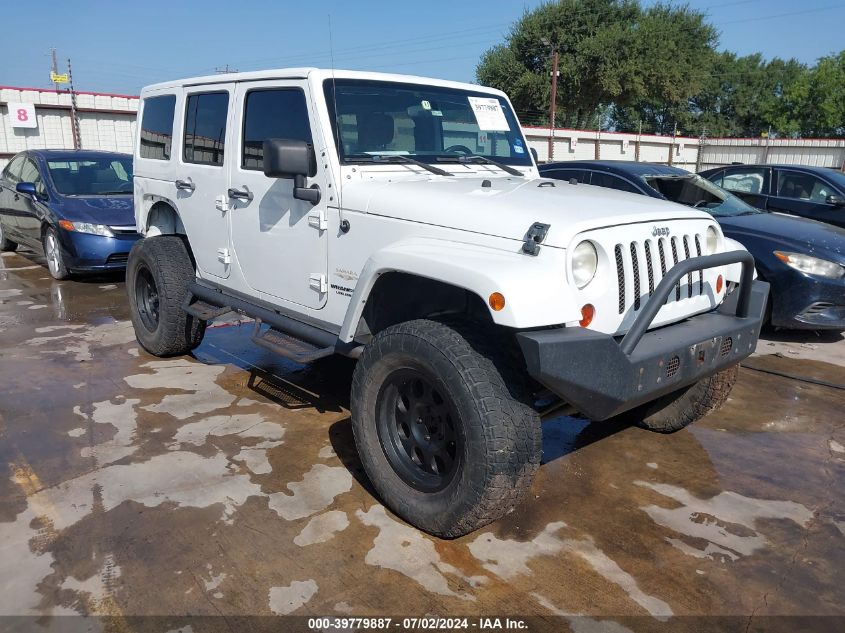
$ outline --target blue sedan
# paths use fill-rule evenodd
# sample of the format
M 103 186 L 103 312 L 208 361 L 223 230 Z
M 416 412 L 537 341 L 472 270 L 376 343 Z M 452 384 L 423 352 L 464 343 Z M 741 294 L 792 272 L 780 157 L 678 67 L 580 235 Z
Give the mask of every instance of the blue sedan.
M 845 229 L 809 219 L 762 211 L 753 207 L 704 178 L 675 167 L 623 161 L 573 161 L 546 164 L 540 167 L 541 176 L 606 187 L 668 200 L 705 210 L 714 216 L 727 236 L 740 242 L 754 256 L 759 277 L 770 283 L 769 321 L 774 326 L 792 329 L 845 329 Z
M 20 243 L 44 255 L 51 275 L 57 279 L 64 279 L 75 273 L 91 273 L 125 269 L 130 248 L 141 236 L 136 232 L 133 203 L 132 157 L 128 154 L 83 150 L 31 150 L 15 155 L 0 175 L 0 251 L 15 250 Z

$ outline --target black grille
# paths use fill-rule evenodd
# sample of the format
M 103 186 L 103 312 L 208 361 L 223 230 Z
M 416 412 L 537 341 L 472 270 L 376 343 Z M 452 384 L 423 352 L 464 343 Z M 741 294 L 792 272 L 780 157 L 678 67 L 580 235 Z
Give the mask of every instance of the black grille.
M 678 263 L 677 242 L 677 238 L 672 237 L 671 242 L 673 261 L 673 266 Z M 676 293 L 676 301 L 680 301 L 680 282 L 679 280 L 675 287 Z
M 731 351 L 733 342 L 731 337 L 727 337 L 723 339 L 720 349 L 720 353 L 722 357 L 727 356 Z
M 128 260 L 128 253 L 118 253 L 110 255 L 107 259 L 107 263 L 126 263 Z
M 623 314 L 625 309 L 625 278 L 621 244 L 615 247 L 615 255 L 618 280 L 618 306 L 619 314 Z
M 690 252 L 688 236 L 684 235 L 683 239 L 685 256 L 686 260 L 690 258 Z M 688 273 L 687 278 L 688 293 L 688 298 L 692 298 L 692 273 Z
M 640 306 L 640 282 L 638 258 L 635 243 L 631 242 L 630 247 L 634 279 L 634 304 L 635 310 L 639 310 Z
M 696 252 L 697 256 L 701 256 L 702 254 L 700 239 L 698 234 L 695 234 L 695 240 Z M 703 294 L 703 270 L 698 270 L 699 284 L 699 295 Z
M 669 378 L 673 377 L 677 372 L 679 368 L 680 364 L 680 360 L 678 356 L 674 356 L 674 357 L 670 359 L 666 366 L 666 376 Z
M 653 266 L 651 252 L 651 242 L 647 240 L 645 243 L 645 252 L 647 268 L 648 278 L 649 292 L 649 296 L 653 295 L 654 289 L 654 283 Z

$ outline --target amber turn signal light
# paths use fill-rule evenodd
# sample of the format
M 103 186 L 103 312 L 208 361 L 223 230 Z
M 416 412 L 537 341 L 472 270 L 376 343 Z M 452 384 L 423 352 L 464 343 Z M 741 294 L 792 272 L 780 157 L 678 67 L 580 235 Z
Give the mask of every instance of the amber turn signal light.
M 489 304 L 492 310 L 497 311 L 501 311 L 505 306 L 505 298 L 500 292 L 495 292 L 491 293 L 488 299 Z
M 716 283 L 716 288 L 717 294 L 722 292 L 723 284 L 723 278 L 720 274 L 717 278 Z
M 58 223 L 60 227 L 68 231 L 75 231 L 75 228 L 72 222 L 65 220 L 60 220 Z
M 589 326 L 593 319 L 595 314 L 595 307 L 591 304 L 585 304 L 581 309 L 582 318 L 579 322 L 579 326 L 585 327 Z

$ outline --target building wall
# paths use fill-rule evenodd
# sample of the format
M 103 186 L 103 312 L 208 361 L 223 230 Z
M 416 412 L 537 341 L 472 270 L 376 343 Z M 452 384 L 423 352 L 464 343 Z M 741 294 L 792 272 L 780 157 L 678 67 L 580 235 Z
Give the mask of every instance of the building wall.
M 28 149 L 43 149 L 47 148 L 66 149 L 74 147 L 71 117 L 71 98 L 69 93 L 50 90 L 7 87 L 0 87 L 0 169 L 4 166 L 15 153 Z M 97 149 L 131 153 L 134 141 L 135 123 L 139 100 L 137 96 L 88 93 L 78 93 L 77 97 L 80 143 L 81 149 Z M 33 129 L 12 127 L 8 103 L 34 103 L 38 127 Z

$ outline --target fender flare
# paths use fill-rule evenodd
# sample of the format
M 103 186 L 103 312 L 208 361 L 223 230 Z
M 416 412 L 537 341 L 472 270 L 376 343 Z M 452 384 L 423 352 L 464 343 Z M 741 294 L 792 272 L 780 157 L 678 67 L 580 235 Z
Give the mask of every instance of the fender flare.
M 527 328 L 561 324 L 581 318 L 575 301 L 571 300 L 566 290 L 563 262 L 564 249 L 542 248 L 538 257 L 523 255 L 515 246 L 514 251 L 427 238 L 412 238 L 394 243 L 372 254 L 363 267 L 348 306 L 339 335 L 340 340 L 346 342 L 352 341 L 371 290 L 381 275 L 392 272 L 400 272 L 438 281 L 475 293 L 487 306 L 490 293 L 501 292 L 506 298 L 505 307 L 500 311 L 490 311 L 495 324 L 516 328 Z
M 148 237 L 165 234 L 186 234 L 185 228 L 174 201 L 166 197 L 155 195 L 146 195 L 143 200 L 141 213 L 138 214 L 138 226 L 139 232 Z M 156 216 L 155 211 L 158 205 L 167 206 L 174 217 L 174 221 L 172 226 L 168 230 L 164 230 L 155 224 Z

